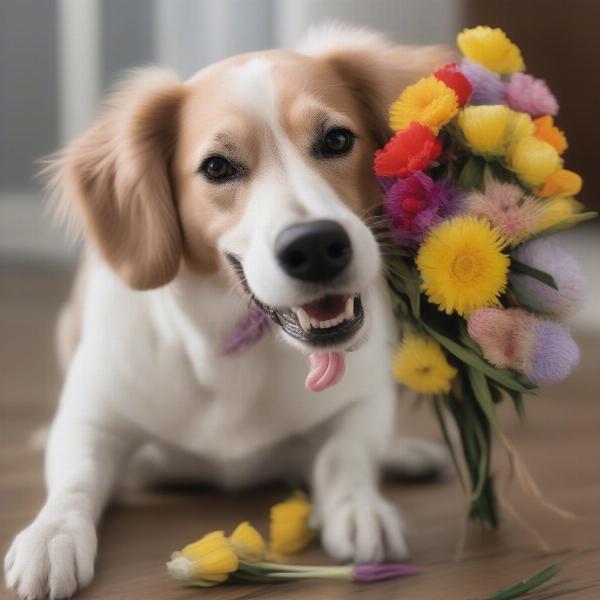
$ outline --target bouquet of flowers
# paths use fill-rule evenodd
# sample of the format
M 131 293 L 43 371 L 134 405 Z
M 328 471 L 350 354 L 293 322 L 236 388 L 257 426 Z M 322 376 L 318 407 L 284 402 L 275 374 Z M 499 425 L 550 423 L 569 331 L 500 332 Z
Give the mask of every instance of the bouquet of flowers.
M 470 516 L 496 528 L 499 520 L 498 509 L 490 466 L 492 434 L 496 434 L 507 450 L 524 488 L 539 497 L 539 491 L 498 426 L 496 406 L 505 396 L 511 399 L 519 415 L 523 415 L 523 394 L 535 393 L 538 386 L 564 379 L 578 361 L 579 351 L 563 321 L 576 310 L 585 289 L 585 279 L 575 260 L 564 252 L 552 234 L 593 217 L 575 198 L 583 183 L 577 174 L 564 168 L 562 155 L 568 146 L 564 133 L 554 124 L 559 105 L 544 81 L 523 72 L 525 67 L 519 48 L 501 30 L 480 26 L 460 32 L 456 41 L 464 57 L 459 64 L 449 64 L 405 89 L 389 109 L 390 127 L 397 133 L 375 154 L 374 169 L 384 195 L 383 214 L 378 233 L 386 260 L 387 276 L 395 315 L 405 334 L 395 357 L 394 372 L 398 381 L 417 392 L 429 396 L 460 475 L 459 456 L 446 420 L 451 417 L 458 431 L 467 474 L 461 479 L 470 494 Z

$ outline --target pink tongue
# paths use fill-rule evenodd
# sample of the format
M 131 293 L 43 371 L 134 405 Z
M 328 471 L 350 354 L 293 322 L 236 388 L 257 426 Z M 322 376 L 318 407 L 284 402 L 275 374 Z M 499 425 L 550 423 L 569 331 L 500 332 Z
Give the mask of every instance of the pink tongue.
M 339 352 L 314 352 L 310 354 L 310 371 L 305 381 L 305 385 L 308 390 L 314 392 L 319 392 L 338 383 L 344 374 L 345 370 L 345 360 L 343 354 Z

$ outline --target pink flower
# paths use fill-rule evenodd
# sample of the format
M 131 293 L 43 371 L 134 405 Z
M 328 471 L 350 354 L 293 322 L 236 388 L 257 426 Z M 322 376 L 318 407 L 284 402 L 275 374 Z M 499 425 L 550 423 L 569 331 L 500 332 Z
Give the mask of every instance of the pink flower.
M 529 113 L 531 116 L 536 117 L 544 115 L 550 115 L 554 116 L 558 113 L 559 107 L 557 100 L 543 80 L 535 78 L 530 75 L 522 73 L 514 73 L 506 86 L 506 97 L 509 107 L 517 111 Z
M 468 334 L 481 346 L 485 359 L 499 368 L 509 368 L 523 373 L 534 383 L 538 385 L 558 382 L 566 377 L 579 362 L 579 350 L 566 326 L 539 318 L 519 308 L 502 309 L 486 308 L 474 312 L 468 320 Z
M 394 236 L 400 244 L 415 246 L 421 241 L 430 228 L 443 220 L 452 216 L 460 210 L 463 196 L 461 192 L 457 190 L 449 180 L 435 182 L 420 170 L 405 178 L 400 178 L 390 185 L 390 180 L 386 178 L 381 179 L 382 188 L 385 193 L 384 204 L 385 210 L 392 220 L 392 229 Z
M 511 245 L 517 245 L 533 235 L 543 215 L 541 204 L 535 197 L 527 195 L 520 186 L 510 183 L 502 183 L 494 179 L 488 179 L 485 185 L 485 192 L 473 191 L 467 197 L 465 202 L 469 211 L 475 215 L 485 218 L 501 232 Z

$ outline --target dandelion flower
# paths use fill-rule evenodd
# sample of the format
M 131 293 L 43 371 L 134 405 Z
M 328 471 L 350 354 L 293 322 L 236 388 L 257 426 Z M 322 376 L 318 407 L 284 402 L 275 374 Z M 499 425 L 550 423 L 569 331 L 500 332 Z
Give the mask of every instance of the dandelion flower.
M 491 106 L 468 106 L 459 113 L 458 124 L 467 142 L 473 153 L 483 155 L 500 156 L 504 154 L 512 120 L 512 111 L 505 106 L 499 105 Z
M 575 313 L 582 304 L 587 288 L 586 278 L 576 259 L 565 251 L 557 240 L 552 237 L 547 237 L 530 241 L 516 249 L 513 256 L 519 261 L 552 276 L 558 289 L 553 288 L 538 280 L 525 274 L 511 273 L 510 282 L 517 292 L 522 291 L 535 303 L 534 309 L 557 319 L 563 319 Z
M 391 218 L 394 238 L 402 245 L 417 245 L 423 238 L 429 229 L 444 219 L 453 216 L 461 209 L 463 193 L 455 188 L 451 181 L 445 180 L 435 182 L 420 170 L 405 178 L 397 179 L 385 193 L 384 204 L 386 212 Z
M 582 185 L 582 178 L 575 172 L 565 169 L 560 169 L 549 176 L 540 187 L 534 189 L 534 193 L 539 196 L 545 197 L 556 196 L 575 196 L 581 191 Z
M 432 339 L 413 334 L 406 334 L 394 358 L 393 370 L 396 380 L 419 393 L 428 394 L 449 393 L 452 379 L 456 376 L 457 372 L 448 362 L 440 346 Z
M 440 155 L 442 148 L 442 144 L 429 128 L 417 122 L 413 122 L 407 128 L 399 131 L 382 149 L 375 151 L 374 170 L 378 177 L 404 177 L 416 171 L 428 169 L 431 162 L 436 160 Z
M 506 85 L 506 100 L 509 106 L 515 110 L 529 113 L 532 117 L 536 117 L 544 115 L 550 115 L 555 116 L 558 112 L 559 106 L 557 101 L 545 82 L 528 74 L 521 73 L 517 73 L 512 76 L 510 80 Z
M 554 383 L 564 379 L 578 363 L 579 351 L 569 332 L 568 328 L 563 325 L 541 319 L 519 308 L 503 309 L 488 308 L 477 311 L 471 315 L 468 321 L 468 333 L 481 347 L 485 358 L 491 363 L 500 368 L 509 368 L 523 373 L 534 383 L 538 385 Z
M 490 70 L 500 74 L 514 73 L 518 71 L 523 71 L 525 67 L 520 50 L 506 35 L 501 29 L 484 26 L 478 26 L 471 29 L 464 29 L 457 37 L 457 44 L 460 50 L 465 57 L 482 65 Z
M 416 83 L 407 87 L 390 107 L 390 127 L 395 131 L 399 131 L 407 127 L 413 122 L 418 122 L 430 128 L 435 134 L 457 114 L 459 109 L 457 94 L 444 83 L 433 76 L 429 76 L 420 80 Z
M 564 153 L 568 146 L 565 134 L 559 128 L 555 126 L 553 117 L 549 115 L 545 115 L 534 120 L 535 131 L 534 134 L 537 138 L 545 141 L 552 145 L 556 150 L 560 154 Z
M 470 82 L 473 90 L 469 101 L 470 105 L 492 105 L 505 104 L 506 96 L 505 83 L 498 74 L 491 71 L 478 63 L 467 59 L 463 59 L 460 65 L 460 69 Z
M 196 542 L 188 545 L 179 552 L 174 552 L 167 566 L 169 573 L 175 578 L 189 585 L 208 587 L 224 582 L 230 574 L 237 570 L 239 565 L 238 558 L 226 538 L 223 531 L 216 531 L 206 535 Z
M 498 230 L 492 227 L 486 220 L 471 216 L 459 216 L 443 223 L 431 231 L 420 248 L 416 260 L 422 279 L 422 288 L 430 301 L 448 314 L 455 312 L 461 315 L 467 315 L 476 309 L 499 304 L 499 298 L 506 288 L 510 260 L 502 251 L 507 243 Z
M 520 186 L 510 183 L 503 183 L 494 179 L 490 179 L 486 181 L 484 192 L 474 191 L 467 196 L 465 203 L 469 212 L 475 216 L 485 218 L 505 237 L 509 244 L 515 246 L 530 238 L 536 232 L 543 215 L 542 203 L 533 196 L 526 195 Z
M 238 525 L 229 538 L 230 544 L 233 550 L 240 560 L 247 562 L 256 562 L 264 559 L 266 552 L 266 545 L 265 541 L 259 532 L 246 521 Z
M 532 136 L 519 139 L 509 146 L 507 152 L 508 165 L 517 175 L 526 184 L 534 186 L 542 184 L 546 179 L 561 168 L 562 162 L 558 153 L 554 147 L 549 143 Z
M 299 492 L 287 500 L 272 506 L 270 514 L 270 546 L 273 553 L 285 555 L 301 551 L 312 539 L 314 535 L 314 530 L 310 525 L 310 519 L 312 508 L 311 504 L 302 493 Z

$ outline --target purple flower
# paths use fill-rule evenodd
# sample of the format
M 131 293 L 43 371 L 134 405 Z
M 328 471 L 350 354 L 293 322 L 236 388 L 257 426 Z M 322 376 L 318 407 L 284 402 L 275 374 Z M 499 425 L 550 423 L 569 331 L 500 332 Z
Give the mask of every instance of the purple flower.
M 366 583 L 402 577 L 417 574 L 419 571 L 415 566 L 407 563 L 390 563 L 386 564 L 374 564 L 354 565 L 352 568 L 354 581 L 362 583 Z
M 249 307 L 247 314 L 237 323 L 236 327 L 231 336 L 226 339 L 222 347 L 222 354 L 227 355 L 239 354 L 255 343 L 260 340 L 270 327 L 270 322 L 269 318 L 261 309 L 256 306 Z
M 511 274 L 510 279 L 513 286 L 518 294 L 524 292 L 533 303 L 532 308 L 556 318 L 563 318 L 572 314 L 582 305 L 587 289 L 587 282 L 584 274 L 575 258 L 571 255 L 565 252 L 558 241 L 551 237 L 533 240 L 519 247 L 513 255 L 518 261 L 551 275 L 557 285 L 558 291 L 536 279 L 524 274 Z
M 497 105 L 506 103 L 506 86 L 499 75 L 489 70 L 480 64 L 468 59 L 463 59 L 460 66 L 460 70 L 467 78 L 471 84 L 473 91 L 469 103 L 475 105 Z
M 540 322 L 536 328 L 535 335 L 535 347 L 529 364 L 526 373 L 531 380 L 538 385 L 556 383 L 566 378 L 579 361 L 579 348 L 572 338 L 569 330 L 566 326 L 550 322 Z
M 554 116 L 558 113 L 559 107 L 557 100 L 543 80 L 535 78 L 530 75 L 522 73 L 514 73 L 506 86 L 506 96 L 509 107 L 517 111 L 529 113 L 532 117 L 536 117 L 544 115 L 550 115 Z
M 386 211 L 392 221 L 392 231 L 395 238 L 400 244 L 414 246 L 421 242 L 429 229 L 441 221 L 454 215 L 462 208 L 463 193 L 456 189 L 451 181 L 447 180 L 435 182 L 428 176 L 421 171 L 417 171 L 405 178 L 399 178 L 390 186 L 386 180 L 384 188 L 385 192 L 384 205 Z

